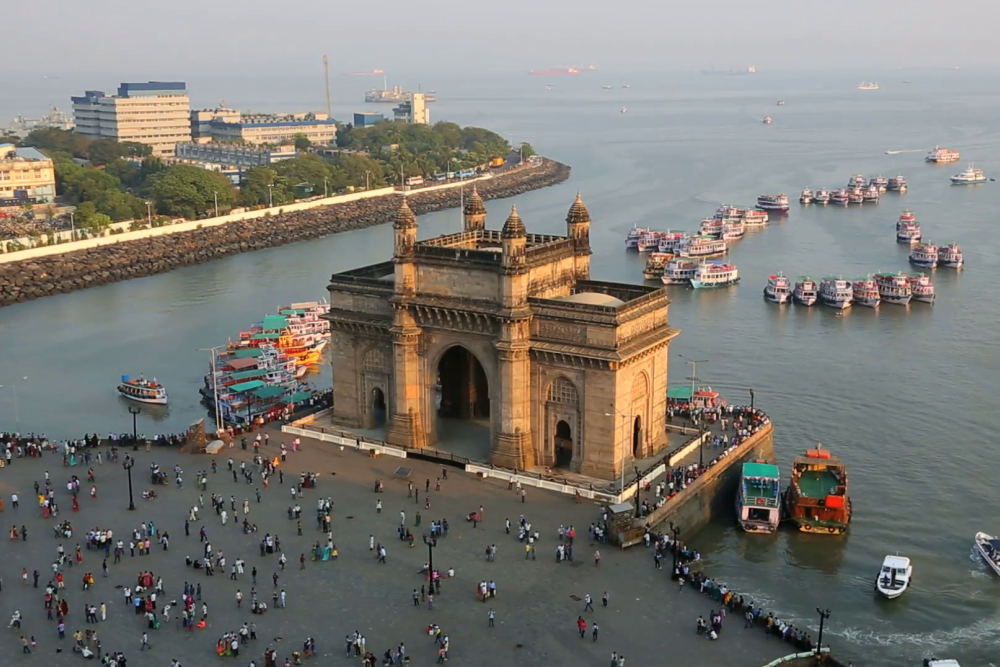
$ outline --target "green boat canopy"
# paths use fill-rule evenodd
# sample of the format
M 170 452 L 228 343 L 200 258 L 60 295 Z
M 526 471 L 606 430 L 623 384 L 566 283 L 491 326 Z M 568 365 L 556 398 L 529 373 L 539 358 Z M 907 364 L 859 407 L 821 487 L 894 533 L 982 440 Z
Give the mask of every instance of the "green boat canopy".
M 306 311 L 303 309 L 285 309 L 280 311 L 280 315 L 304 315 Z
M 266 331 L 277 331 L 282 330 L 288 327 L 288 322 L 286 318 L 280 315 L 278 316 L 265 316 L 262 327 Z
M 282 334 L 276 332 L 274 333 L 263 333 L 255 334 L 251 336 L 251 340 L 278 340 Z
M 311 393 L 306 391 L 302 391 L 296 393 L 289 397 L 288 402 L 295 403 L 302 401 L 307 400 L 312 397 Z
M 690 400 L 692 396 L 692 390 L 690 386 L 679 386 L 668 389 L 667 398 L 675 400 Z
M 253 395 L 259 399 L 264 399 L 273 398 L 281 395 L 287 392 L 285 388 L 277 386 L 265 386 L 261 388 L 253 391 Z
M 232 379 L 241 381 L 266 375 L 267 371 L 257 369 L 248 370 L 235 372 L 231 375 Z
M 264 351 L 259 348 L 240 348 L 235 351 L 235 355 L 237 359 L 251 358 L 255 358 L 261 356 Z
M 244 382 L 228 386 L 228 390 L 239 393 L 255 390 L 267 386 L 266 383 L 260 380 L 252 380 Z
M 771 478 L 776 479 L 780 478 L 780 474 L 778 466 L 770 464 L 751 462 L 743 464 L 743 473 L 744 477 L 750 477 Z

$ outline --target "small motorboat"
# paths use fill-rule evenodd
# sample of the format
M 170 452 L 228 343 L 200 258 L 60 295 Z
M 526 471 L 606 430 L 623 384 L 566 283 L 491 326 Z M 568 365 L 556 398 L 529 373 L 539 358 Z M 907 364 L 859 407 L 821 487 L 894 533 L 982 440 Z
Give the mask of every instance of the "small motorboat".
M 923 663 L 923 667 L 961 667 L 958 661 L 953 659 L 924 658 Z
M 975 546 L 977 551 L 983 559 L 993 570 L 996 574 L 1000 575 L 1000 539 L 983 532 L 978 532 L 975 537 Z
M 884 560 L 880 571 L 875 583 L 876 589 L 880 594 L 889 599 L 897 598 L 905 592 L 908 587 L 912 577 L 912 566 L 909 558 L 899 556 L 887 555 Z

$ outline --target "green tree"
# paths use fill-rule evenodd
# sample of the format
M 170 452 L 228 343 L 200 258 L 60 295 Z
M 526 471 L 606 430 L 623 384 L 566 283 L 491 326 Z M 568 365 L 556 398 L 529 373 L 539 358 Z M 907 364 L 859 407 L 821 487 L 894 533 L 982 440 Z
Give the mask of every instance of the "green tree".
M 16 135 L 10 134 L 3 134 L 0 138 L 0 144 L 11 144 L 18 145 L 21 141 L 20 137 Z
M 531 157 L 537 154 L 529 142 L 522 142 L 520 146 L 520 151 L 522 158 L 526 160 Z
M 90 140 L 83 136 L 70 131 L 50 128 L 44 128 L 31 131 L 21 143 L 25 146 L 32 146 L 40 149 L 51 155 L 50 151 L 65 153 L 80 158 L 86 158 Z
M 345 172 L 347 184 L 362 188 L 368 185 L 372 188 L 385 187 L 384 170 L 382 164 L 376 160 L 366 156 L 357 154 L 345 154 L 334 158 L 333 163 Z
M 217 195 L 220 208 L 230 206 L 233 196 L 232 187 L 227 178 L 220 173 L 206 170 L 190 165 L 177 164 L 172 166 L 152 176 L 146 184 L 146 190 L 151 199 L 155 202 L 157 211 L 171 215 L 195 220 L 214 210 L 215 195 Z
M 119 158 L 117 158 L 106 165 L 105 172 L 118 178 L 122 185 L 129 188 L 134 188 L 140 185 L 142 178 L 140 170 L 133 162 Z
M 100 233 L 111 225 L 113 221 L 109 216 L 102 213 L 95 213 L 87 218 L 83 225 L 78 225 L 95 233 Z
M 303 134 L 300 133 L 295 135 L 294 140 L 294 145 L 296 149 L 300 151 L 304 151 L 308 149 L 312 146 L 312 142 Z
M 354 134 L 354 126 L 349 123 L 345 124 L 339 124 L 337 127 L 336 144 L 338 147 L 345 148 L 351 147 Z
M 283 182 L 279 183 L 278 173 L 273 169 L 265 166 L 259 166 L 250 169 L 243 174 L 240 190 L 239 202 L 245 206 L 254 206 L 267 205 L 269 201 L 269 185 L 272 186 L 271 193 L 276 203 L 282 202 L 282 198 L 285 194 Z
M 141 172 L 141 181 L 144 182 L 148 180 L 151 176 L 164 170 L 167 168 L 161 159 L 157 157 L 148 157 L 142 160 L 140 172 Z
M 291 186 L 293 192 L 300 186 L 312 186 L 314 192 L 323 193 L 325 185 L 328 190 L 333 184 L 334 171 L 329 163 L 314 153 L 306 153 L 295 158 L 283 160 L 275 164 L 273 168 L 277 175 Z
M 123 145 L 116 141 L 108 139 L 99 139 L 91 142 L 87 150 L 87 156 L 92 165 L 97 166 L 101 166 L 106 165 L 125 156 L 128 152 Z

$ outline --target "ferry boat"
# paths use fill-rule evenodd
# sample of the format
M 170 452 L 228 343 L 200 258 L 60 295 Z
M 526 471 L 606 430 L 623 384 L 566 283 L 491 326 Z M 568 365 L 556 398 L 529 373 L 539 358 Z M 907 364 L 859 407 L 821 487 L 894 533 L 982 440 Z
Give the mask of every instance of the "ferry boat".
M 681 257 L 688 258 L 701 259 L 724 256 L 728 252 L 728 248 L 724 240 L 705 236 L 695 236 L 686 238 L 679 246 L 678 253 Z
M 662 276 L 666 263 L 674 256 L 669 253 L 653 252 L 647 260 L 643 273 L 644 277 L 649 280 L 660 278 Z
M 658 250 L 660 233 L 656 231 L 647 231 L 646 233 L 642 234 L 638 241 L 637 248 L 639 252 L 655 251 Z
M 297 379 L 308 371 L 308 365 L 298 365 L 296 359 L 282 352 L 272 345 L 263 345 L 256 348 L 246 348 L 230 351 L 219 356 L 216 360 L 214 368 L 210 365 L 209 371 L 204 377 L 203 387 L 199 390 L 206 403 L 213 403 L 217 390 L 220 394 L 243 390 L 252 391 L 267 386 L 277 386 L 294 391 L 297 387 Z
M 739 239 L 745 236 L 746 230 L 745 224 L 742 220 L 726 221 L 723 226 L 721 238 L 726 241 Z
M 783 273 L 771 274 L 763 291 L 765 299 L 772 302 L 780 304 L 786 303 L 790 299 L 791 295 L 790 284 L 788 279 Z
M 880 198 L 880 191 L 878 187 L 879 186 L 871 185 L 863 192 L 863 201 L 867 203 L 878 203 Z
M 789 209 L 789 204 L 787 196 L 783 194 L 777 194 L 773 195 L 767 194 L 763 194 L 758 197 L 757 202 L 757 208 L 767 211 L 774 211 L 787 212 Z
M 914 244 L 920 241 L 922 232 L 919 223 L 912 221 L 899 221 L 896 226 L 896 237 L 898 242 L 903 243 Z
M 724 220 L 712 217 L 714 218 L 706 218 L 702 220 L 699 226 L 699 234 L 710 236 L 719 237 L 723 234 Z
M 691 286 L 696 289 L 724 287 L 734 285 L 739 282 L 738 269 L 733 265 L 720 262 L 705 262 L 700 264 L 695 275 L 691 280 Z
M 884 559 L 880 572 L 876 578 L 875 587 L 878 592 L 888 599 L 894 599 L 902 595 L 907 589 L 912 577 L 913 569 L 909 558 L 899 556 L 887 555 Z
M 862 174 L 857 174 L 849 178 L 847 185 L 848 189 L 862 188 L 866 187 L 867 183 L 866 177 Z
M 984 532 L 978 532 L 975 537 L 975 544 L 977 552 L 996 574 L 1000 575 L 1000 538 L 997 538 Z
M 786 514 L 797 526 L 800 531 L 833 534 L 843 534 L 847 529 L 851 519 L 852 509 L 848 493 L 848 480 L 846 466 L 838 459 L 831 456 L 830 452 L 818 445 L 813 449 L 808 450 L 804 456 L 797 457 L 793 463 L 790 485 L 784 495 Z
M 915 216 L 911 210 L 907 209 L 900 214 L 897 224 L 897 228 L 901 223 L 907 222 L 911 222 L 915 221 Z
M 880 90 L 879 84 L 875 82 L 862 82 L 855 87 L 859 90 L 870 91 Z
M 897 175 L 888 179 L 887 186 L 887 190 L 902 193 L 907 192 L 907 184 L 906 180 L 903 176 Z
M 875 177 L 874 177 L 869 180 L 869 186 L 873 186 L 877 188 L 880 194 L 886 192 L 888 188 L 888 179 L 880 175 Z
M 741 480 L 736 504 L 739 523 L 745 532 L 771 534 L 776 531 L 780 521 L 781 510 L 780 473 L 778 466 L 760 461 L 743 463 Z
M 848 200 L 849 204 L 862 204 L 864 201 L 864 193 L 860 188 L 856 188 L 850 192 L 848 196 Z
M 813 202 L 817 204 L 825 205 L 830 202 L 830 192 L 825 189 L 818 189 L 815 193 L 813 198 Z
M 768 213 L 766 211 L 754 209 L 744 209 L 742 217 L 744 224 L 748 227 L 762 227 L 767 225 L 769 221 Z
M 853 292 L 851 283 L 845 279 L 833 277 L 822 278 L 819 289 L 819 298 L 826 305 L 838 309 L 844 309 L 848 308 L 852 305 L 853 297 Z
M 958 174 L 954 175 L 950 179 L 953 185 L 967 185 L 984 183 L 988 180 L 982 169 L 975 168 L 972 164 L 968 169 Z
M 909 281 L 905 275 L 901 273 L 884 272 L 873 275 L 879 290 L 881 300 L 890 304 L 907 305 L 912 298 L 912 291 Z
M 662 253 L 668 253 L 675 254 L 679 247 L 682 241 L 690 235 L 684 232 L 670 230 L 660 233 L 657 250 Z
M 814 200 L 814 194 L 812 190 L 808 188 L 802 190 L 799 200 L 801 204 L 811 204 Z
M 924 268 L 932 268 L 936 267 L 939 257 L 938 246 L 932 243 L 929 242 L 925 243 L 919 243 L 914 246 L 909 257 L 909 261 L 916 266 Z
M 154 379 L 148 381 L 142 376 L 136 379 L 132 379 L 128 376 L 122 376 L 116 392 L 124 398 L 134 401 L 147 404 L 166 405 L 168 401 L 166 389 Z
M 818 299 L 818 286 L 812 279 L 807 276 L 803 276 L 796 280 L 792 294 L 793 300 L 798 303 L 807 307 L 814 305 Z
M 689 285 L 691 280 L 696 275 L 699 265 L 697 261 L 679 258 L 674 258 L 666 263 L 662 273 L 661 280 L 664 285 Z
M 651 231 L 647 228 L 641 228 L 634 226 L 628 233 L 625 240 L 625 245 L 626 249 L 637 249 L 639 240 L 643 234 Z
M 831 202 L 835 204 L 842 205 L 847 205 L 850 200 L 850 193 L 845 189 L 838 189 L 831 193 Z
M 936 145 L 928 154 L 925 158 L 925 161 L 935 163 L 946 163 L 958 161 L 960 159 L 960 155 L 959 151 L 953 151 Z
M 769 116 L 765 116 L 762 122 L 765 124 L 772 124 L 772 118 Z
M 934 303 L 936 295 L 935 292 L 935 287 L 929 276 L 923 273 L 919 273 L 908 276 L 913 300 L 928 303 Z
M 853 302 L 859 305 L 872 308 L 877 308 L 880 303 L 880 296 L 878 288 L 871 276 L 855 279 L 852 283 Z
M 959 269 L 963 267 L 964 260 L 961 248 L 957 243 L 950 243 L 939 247 L 938 256 L 938 266 Z

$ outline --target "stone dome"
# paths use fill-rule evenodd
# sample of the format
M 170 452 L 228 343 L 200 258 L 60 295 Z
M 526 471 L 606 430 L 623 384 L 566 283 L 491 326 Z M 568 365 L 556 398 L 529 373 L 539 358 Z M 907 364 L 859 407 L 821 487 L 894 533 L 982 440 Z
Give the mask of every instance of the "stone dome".
M 403 197 L 400 207 L 397 213 L 396 219 L 393 227 L 403 229 L 401 228 L 415 227 L 417 224 L 416 217 L 409 205 L 406 197 Z
M 522 238 L 526 236 L 526 229 L 522 220 L 516 210 L 516 206 L 512 206 L 512 210 L 503 227 L 502 234 L 502 238 Z
M 474 185 L 470 194 L 465 200 L 464 209 L 464 215 L 485 215 L 486 213 L 484 202 L 475 185 Z
M 579 223 L 587 223 L 591 222 L 589 211 L 583 202 L 580 193 L 578 192 L 575 200 L 568 212 L 566 222 L 570 224 Z

